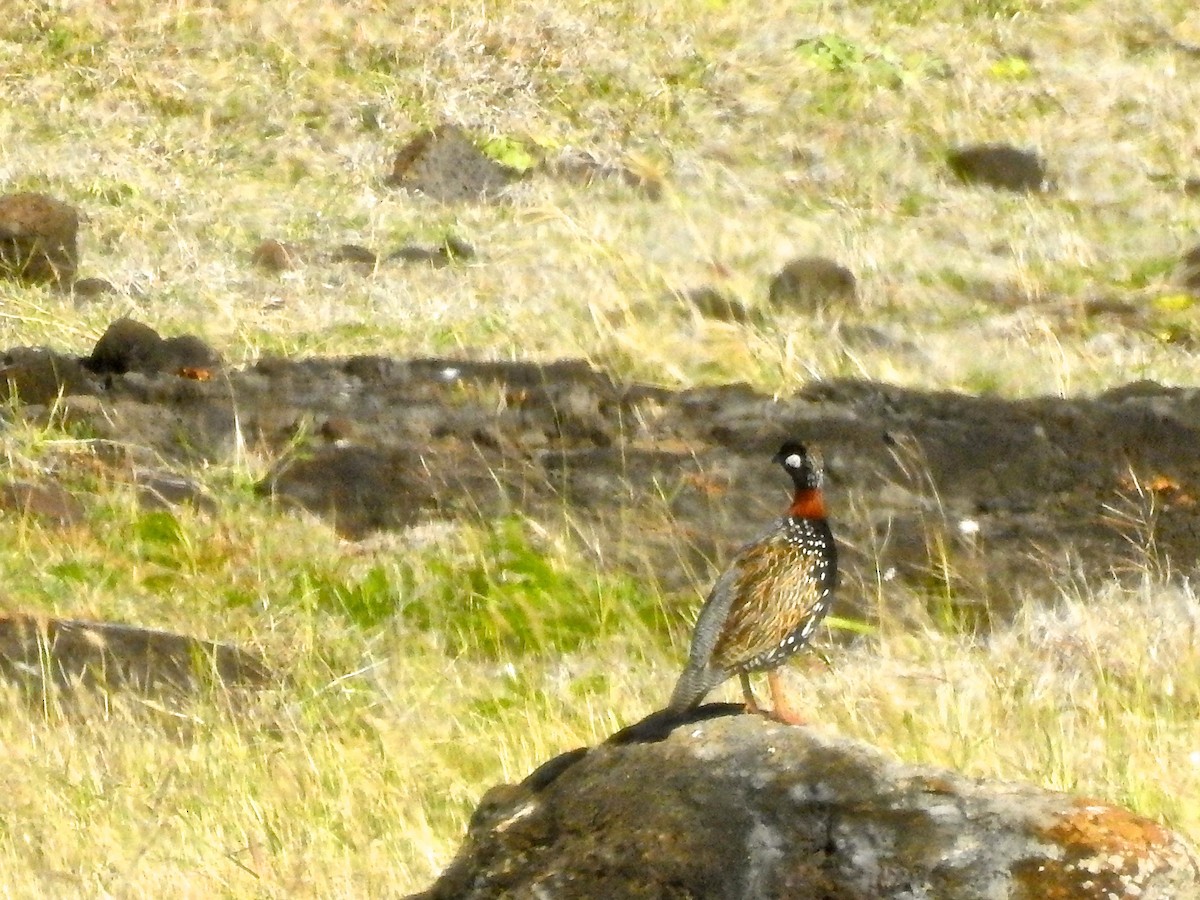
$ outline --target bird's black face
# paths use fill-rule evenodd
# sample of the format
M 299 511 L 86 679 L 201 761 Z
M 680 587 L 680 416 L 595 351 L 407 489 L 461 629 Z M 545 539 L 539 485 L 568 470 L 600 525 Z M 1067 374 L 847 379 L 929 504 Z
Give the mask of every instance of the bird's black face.
M 819 457 L 814 458 L 803 444 L 787 440 L 773 459 L 789 473 L 797 489 L 819 489 L 822 482 L 822 470 Z

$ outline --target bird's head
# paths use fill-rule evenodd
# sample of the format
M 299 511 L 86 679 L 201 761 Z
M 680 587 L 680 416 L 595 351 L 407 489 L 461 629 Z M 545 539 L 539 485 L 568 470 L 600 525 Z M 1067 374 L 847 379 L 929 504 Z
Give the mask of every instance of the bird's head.
M 816 451 L 810 451 L 803 444 L 792 441 L 786 441 L 773 459 L 785 469 L 791 477 L 797 490 L 815 490 L 821 488 L 823 481 L 823 469 L 821 457 Z
M 823 466 L 819 453 L 808 451 L 804 445 L 791 441 L 784 443 L 774 458 L 792 478 L 794 489 L 793 501 L 787 513 L 793 517 L 811 519 L 824 519 L 827 514 L 822 490 L 823 476 Z

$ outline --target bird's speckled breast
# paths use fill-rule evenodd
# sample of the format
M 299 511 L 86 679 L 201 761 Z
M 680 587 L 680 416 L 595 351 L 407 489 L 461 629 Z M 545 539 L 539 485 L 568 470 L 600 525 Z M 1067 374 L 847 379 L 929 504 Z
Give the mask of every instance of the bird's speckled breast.
M 713 656 L 718 665 L 730 672 L 746 672 L 775 668 L 808 642 L 831 606 L 837 573 L 836 548 L 826 520 L 790 517 L 783 518 L 768 539 L 753 546 L 734 563 L 740 569 L 734 591 L 736 599 L 730 610 Z

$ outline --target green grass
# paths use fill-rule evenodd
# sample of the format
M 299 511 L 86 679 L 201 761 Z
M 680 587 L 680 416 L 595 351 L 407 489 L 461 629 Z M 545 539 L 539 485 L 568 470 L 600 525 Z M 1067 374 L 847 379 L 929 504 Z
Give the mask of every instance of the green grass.
M 1011 396 L 1093 393 L 1136 378 L 1195 382 L 1195 312 L 1170 280 L 1175 258 L 1200 236 L 1200 205 L 1179 187 L 1195 170 L 1194 138 L 1200 98 L 1192 60 L 1165 36 L 1200 44 L 1200 17 L 1182 0 L 1087 2 L 756 3 L 753 13 L 723 1 L 398 6 L 366 0 L 206 5 L 119 0 L 104 4 L 18 3 L 1 24 L 0 187 L 47 191 L 84 209 L 82 275 L 109 278 L 119 292 L 84 303 L 41 289 L 0 282 L 0 346 L 43 345 L 82 355 L 115 316 L 131 314 L 168 334 L 196 331 L 236 364 L 271 354 L 465 354 L 486 358 L 583 356 L 621 376 L 671 385 L 744 381 L 782 396 L 812 379 L 844 376 Z M 694 597 L 662 596 L 583 551 L 568 522 L 440 526 L 346 543 L 315 519 L 271 510 L 249 491 L 274 461 L 262 447 L 191 472 L 220 500 L 219 514 L 139 512 L 132 489 L 94 471 L 84 434 L 12 426 L 2 436 L 11 477 L 36 479 L 54 461 L 90 499 L 85 523 L 62 530 L 6 513 L 0 522 L 5 607 L 128 621 L 242 643 L 263 653 L 293 681 L 240 717 L 203 698 L 179 720 L 125 697 L 87 720 L 6 704 L 0 727 L 10 813 L 0 824 L 0 892 L 7 896 L 395 896 L 423 886 L 450 859 L 475 801 L 497 779 L 518 779 L 552 754 L 600 738 L 663 703 L 681 661 Z M 1034 597 L 1013 628 L 984 641 L 929 617 L 925 599 L 882 586 L 878 627 L 822 665 L 792 667 L 823 727 L 879 744 L 904 758 L 1098 795 L 1162 819 L 1200 841 L 1197 598 L 1160 578 L 1149 554 L 1146 583 Z M 587 190 L 538 177 L 518 187 L 510 204 L 445 207 L 386 187 L 391 157 L 413 129 L 446 120 L 466 126 L 508 163 L 571 146 L 666 175 L 661 202 L 609 183 Z M 478 259 L 440 270 L 309 265 L 276 277 L 252 269 L 249 254 L 263 237 L 388 249 L 451 232 L 477 246 Z M 1044 152 L 1060 186 L 1034 199 L 967 188 L 945 176 L 944 150 L 974 140 L 1006 140 Z M 861 308 L 813 316 L 767 309 L 768 280 L 789 258 L 810 252 L 835 256 L 859 276 Z M 667 295 L 709 283 L 764 313 L 755 326 L 703 321 Z M 1148 310 L 1144 328 L 1081 314 L 1094 297 L 1124 298 Z M 1032 302 L 1001 308 L 987 301 L 986 285 L 1012 286 Z M 841 326 L 870 325 L 908 344 L 855 341 Z M 627 540 L 637 540 L 640 511 L 630 510 Z

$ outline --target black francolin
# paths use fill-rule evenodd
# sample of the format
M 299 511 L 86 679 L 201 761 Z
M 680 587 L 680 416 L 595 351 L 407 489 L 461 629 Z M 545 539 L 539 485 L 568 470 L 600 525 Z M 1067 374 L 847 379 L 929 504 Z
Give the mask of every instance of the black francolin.
M 735 674 L 740 677 L 748 713 L 760 711 L 748 680 L 751 672 L 766 671 L 774 707 L 770 717 L 796 725 L 803 721 L 785 696 L 777 667 L 807 643 L 831 606 L 837 575 L 836 547 L 827 520 L 822 488 L 823 474 L 819 459 L 799 443 L 786 442 L 774 458 L 792 478 L 795 493 L 789 510 L 760 538 L 741 549 L 713 587 L 697 618 L 686 668 L 677 683 L 667 709 L 680 714 L 699 705 L 709 691 Z

